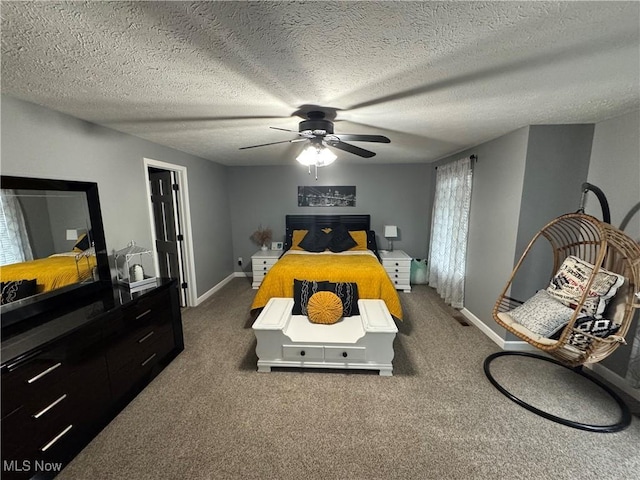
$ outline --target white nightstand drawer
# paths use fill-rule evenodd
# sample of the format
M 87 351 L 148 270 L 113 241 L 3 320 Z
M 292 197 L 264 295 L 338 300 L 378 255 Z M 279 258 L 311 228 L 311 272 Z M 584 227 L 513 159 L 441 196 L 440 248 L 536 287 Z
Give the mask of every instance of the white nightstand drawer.
M 275 264 L 277 262 L 278 258 L 253 258 L 252 263 L 253 267 L 264 267 L 269 268 Z
M 324 358 L 324 346 L 302 345 L 283 345 L 282 349 L 283 351 L 283 359 L 286 360 L 309 361 L 322 361 Z
M 394 266 L 384 265 L 385 270 L 389 273 L 410 273 L 410 265 L 402 266 Z
M 326 361 L 340 361 L 345 362 L 362 361 L 366 360 L 366 347 L 350 347 L 324 346 L 324 357 Z

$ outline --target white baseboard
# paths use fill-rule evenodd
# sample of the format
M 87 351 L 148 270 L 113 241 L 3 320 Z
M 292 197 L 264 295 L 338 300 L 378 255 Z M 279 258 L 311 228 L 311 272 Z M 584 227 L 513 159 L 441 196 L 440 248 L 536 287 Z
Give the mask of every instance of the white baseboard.
M 523 341 L 518 340 L 508 341 L 503 338 L 496 332 L 489 327 L 465 307 L 461 311 L 462 315 L 485 334 L 490 339 L 499 346 L 502 350 L 515 351 L 519 351 L 538 352 L 538 349 Z
M 518 340 L 512 341 L 507 341 L 489 327 L 465 307 L 461 311 L 462 315 L 480 330 L 503 350 L 508 351 L 516 351 L 542 353 L 542 352 L 526 342 Z M 585 368 L 589 368 L 606 380 L 633 398 L 640 401 L 640 389 L 635 389 L 628 384 L 625 379 L 600 364 L 593 364 L 585 365 Z
M 196 299 L 196 306 L 197 306 L 204 302 L 228 283 L 235 277 L 239 277 L 246 276 L 241 272 L 234 272 L 225 278 L 201 296 Z

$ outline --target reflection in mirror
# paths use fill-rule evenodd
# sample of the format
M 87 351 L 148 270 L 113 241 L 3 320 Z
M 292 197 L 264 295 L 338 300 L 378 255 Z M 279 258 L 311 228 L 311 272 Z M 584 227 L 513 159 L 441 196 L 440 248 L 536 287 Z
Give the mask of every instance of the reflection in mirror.
M 73 284 L 93 281 L 95 277 L 96 258 L 91 237 L 92 233 L 86 192 L 69 191 L 12 189 L 0 189 L 0 276 L 2 284 L 2 305 L 34 295 L 48 292 Z

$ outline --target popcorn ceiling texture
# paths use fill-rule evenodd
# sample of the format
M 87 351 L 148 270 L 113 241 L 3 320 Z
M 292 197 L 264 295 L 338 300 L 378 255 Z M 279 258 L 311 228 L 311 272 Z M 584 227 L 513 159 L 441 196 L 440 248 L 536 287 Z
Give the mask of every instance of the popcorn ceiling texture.
M 16 97 L 228 165 L 285 164 L 291 161 L 290 144 L 239 151 L 238 147 L 295 138 L 292 134 L 268 129 L 269 125 L 296 131 L 300 118 L 293 114 L 308 103 L 332 108 L 336 118 L 336 133 L 379 133 L 391 137 L 391 145 L 374 145 L 378 155 L 370 161 L 339 151 L 340 161 L 402 163 L 431 161 L 530 124 L 591 123 L 639 109 L 640 4 L 634 2 L 81 2 L 2 2 L 2 93 Z

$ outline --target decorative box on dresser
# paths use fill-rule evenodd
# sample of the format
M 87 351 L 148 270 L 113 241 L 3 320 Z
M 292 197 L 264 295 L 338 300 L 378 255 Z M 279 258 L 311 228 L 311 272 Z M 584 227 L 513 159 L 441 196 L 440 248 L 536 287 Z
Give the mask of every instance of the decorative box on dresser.
M 252 262 L 252 268 L 253 280 L 252 285 L 253 289 L 259 288 L 265 275 L 267 274 L 270 269 L 277 261 L 283 252 L 280 250 L 260 250 L 251 256 Z
M 146 290 L 134 293 L 118 288 L 110 289 L 56 313 L 50 311 L 45 322 L 2 340 L 2 418 L 0 422 L 2 433 L 2 478 L 52 478 L 184 348 L 177 284 L 175 280 L 158 280 L 158 284 Z
M 383 266 L 397 290 L 402 290 L 407 293 L 411 291 L 410 279 L 411 257 L 401 250 L 395 250 L 391 251 L 381 250 L 379 252 Z

